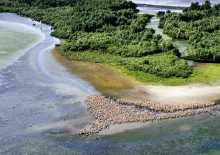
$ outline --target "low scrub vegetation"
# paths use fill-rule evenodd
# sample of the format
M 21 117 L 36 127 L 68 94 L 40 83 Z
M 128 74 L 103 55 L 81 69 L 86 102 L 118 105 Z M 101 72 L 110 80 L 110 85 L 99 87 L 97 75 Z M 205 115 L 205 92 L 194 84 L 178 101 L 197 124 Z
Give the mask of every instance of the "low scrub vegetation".
M 184 39 L 189 40 L 190 45 L 187 51 L 187 58 L 197 61 L 206 62 L 220 62 L 220 9 L 220 5 L 215 5 L 217 6 L 212 7 L 209 1 L 206 1 L 203 5 L 199 5 L 199 3 L 192 3 L 191 7 L 184 10 L 183 13 L 169 13 L 164 15 L 160 15 L 161 19 L 160 22 L 160 26 L 164 32 L 173 38 L 178 39 Z

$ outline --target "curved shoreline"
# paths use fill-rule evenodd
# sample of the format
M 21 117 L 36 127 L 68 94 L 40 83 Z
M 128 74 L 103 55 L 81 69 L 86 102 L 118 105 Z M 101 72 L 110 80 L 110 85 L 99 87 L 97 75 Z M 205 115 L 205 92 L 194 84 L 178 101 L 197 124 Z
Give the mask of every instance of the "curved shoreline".
M 96 97 L 99 99 L 90 101 L 90 96 L 89 98 L 86 103 L 87 103 L 88 111 L 99 121 L 92 122 L 89 127 L 82 130 L 81 129 L 81 134 L 96 133 L 107 128 L 111 125 L 128 123 L 133 122 L 145 122 L 149 121 L 165 119 L 182 117 L 189 116 L 206 112 L 209 112 L 213 110 L 219 110 L 219 109 L 218 105 L 212 104 L 213 106 L 210 107 L 210 103 L 204 106 L 203 104 L 196 106 L 193 105 L 192 107 L 180 108 L 181 110 L 180 112 L 178 108 L 174 107 L 174 109 L 172 109 L 173 105 L 171 105 L 164 107 L 164 105 L 160 105 L 158 109 L 158 105 L 153 102 L 153 107 L 152 104 L 151 104 L 141 108 L 137 108 L 138 103 L 133 103 L 135 102 L 131 101 L 132 104 L 128 103 L 127 101 L 122 104 L 120 103 L 123 101 L 118 101 L 108 100 L 107 101 L 105 97 Z M 112 112 L 110 112 L 114 115 L 118 115 L 118 110 L 122 112 L 122 113 L 121 116 L 124 120 L 120 120 L 121 118 L 117 118 L 115 123 L 114 121 L 115 117 L 114 119 L 109 121 L 110 118 L 111 120 L 111 116 L 109 116 L 110 108 L 113 108 Z M 49 77 L 50 77 L 49 73 L 48 74 L 46 70 L 44 70 L 44 66 L 34 66 L 42 72 Z M 53 49 L 55 47 L 56 41 L 54 40 L 52 44 L 48 45 L 44 50 L 45 51 Z M 42 61 L 39 59 L 43 58 L 43 52 L 37 54 L 38 61 Z M 48 30 L 44 32 L 44 35 L 50 35 L 50 27 Z M 101 117 L 105 117 L 106 114 L 108 117 L 103 119 L 103 118 L 100 120 L 105 122 L 106 123 L 99 122 Z M 108 108 L 107 110 L 103 112 L 103 105 L 105 108 L 106 104 Z M 101 113 L 98 118 L 96 115 L 97 111 Z M 108 103 L 110 102 L 114 106 L 110 107 L 109 107 Z M 149 89 L 147 88 L 145 89 L 146 93 L 149 93 Z M 114 114 L 114 108 L 118 109 L 116 113 L 115 112 Z M 156 115 L 158 116 L 154 116 L 156 111 L 156 113 L 160 112 Z M 34 54 L 30 57 L 34 57 L 36 58 Z M 100 107 L 97 104 L 101 106 L 101 109 L 97 109 Z M 44 64 L 38 63 L 38 65 L 42 65 Z M 57 85 L 54 87 L 59 87 L 59 85 L 54 84 Z M 166 111 L 166 109 L 172 110 L 170 111 Z M 93 106 L 98 106 L 94 109 Z M 36 46 L 30 47 L 33 48 L 38 45 L 34 45 Z M 155 87 L 159 89 L 159 88 L 160 87 L 156 86 Z M 125 120 L 124 117 L 128 117 Z M 122 108 L 122 111 L 119 109 Z M 130 115 L 129 117 L 126 116 Z M 145 111 L 145 113 L 142 112 Z
M 114 105 L 117 107 L 122 105 L 128 108 L 133 114 L 135 118 L 138 113 L 133 113 L 134 107 L 138 107 L 139 109 L 143 109 L 153 111 L 159 113 L 159 115 L 163 115 L 163 119 L 175 118 L 196 115 L 201 113 L 205 113 L 217 110 L 219 110 L 219 105 L 220 88 L 218 85 L 214 86 L 209 85 L 199 84 L 179 86 L 168 86 L 148 85 L 139 83 L 137 87 L 131 88 L 128 90 L 119 90 L 115 89 L 115 95 L 110 94 L 105 96 L 112 96 L 118 99 Z M 113 111 L 114 115 L 119 115 L 114 110 L 109 110 L 114 107 L 109 107 L 108 110 L 104 110 L 98 107 L 102 104 L 102 107 L 108 106 L 108 102 L 115 102 L 115 99 L 105 103 L 104 96 L 100 96 L 101 99 L 96 100 L 87 102 L 88 110 L 93 117 L 97 120 L 91 123 L 87 128 L 81 130 L 81 134 L 92 134 L 96 133 L 101 134 L 113 134 L 124 131 L 128 130 L 142 127 L 146 125 L 146 123 L 139 123 L 143 121 L 138 119 L 134 122 L 133 118 L 128 118 L 128 120 L 119 124 L 112 123 L 108 118 L 102 120 L 103 122 L 107 121 L 107 123 L 105 124 L 99 122 L 99 118 L 95 115 L 99 112 L 99 117 L 104 117 Z M 83 74 L 84 68 L 88 69 L 92 64 L 80 62 L 84 65 L 78 67 L 81 67 L 82 73 L 80 71 L 79 73 L 75 72 L 75 73 L 83 76 L 91 76 L 88 74 Z M 66 67 L 74 73 L 74 69 L 71 64 L 71 61 L 68 61 Z M 161 120 L 155 118 L 148 120 L 149 118 L 145 117 L 144 122 L 148 122 L 154 120 Z M 122 126 L 123 130 L 116 128 Z M 91 82 L 89 77 L 85 79 Z M 92 70 L 92 76 L 95 71 L 97 70 Z M 105 74 L 99 72 L 98 75 Z M 129 82 L 128 78 L 126 82 L 130 83 Z M 104 100 L 103 103 L 99 100 Z M 90 108 L 94 106 L 97 108 Z M 118 74 L 121 75 L 119 71 Z M 96 87 L 98 85 L 93 85 Z M 129 113 L 129 110 L 126 112 Z M 59 62 L 63 63 L 62 61 Z M 89 64 L 89 66 L 86 65 Z
M 158 113 L 158 119 L 153 120 L 139 121 L 143 118 L 137 117 L 144 111 L 154 114 L 158 112 L 133 105 L 134 103 L 131 97 L 121 103 L 115 103 L 116 99 L 103 96 L 91 104 L 96 107 L 89 110 L 91 116 L 96 116 L 99 109 L 99 115 L 100 119 L 95 118 L 100 124 L 103 119 L 100 116 L 102 114 L 109 118 L 104 119 L 108 121 L 113 114 L 113 119 L 120 123 L 119 118 L 128 115 L 123 113 L 127 109 L 133 108 L 131 116 L 135 116 L 139 123 L 135 120 L 129 121 L 123 119 L 122 124 L 115 124 L 112 120 L 110 125 L 95 133 L 89 137 L 78 135 L 80 128 L 82 128 L 88 123 L 93 124 L 91 117 L 84 117 L 87 112 L 84 102 L 78 103 L 81 101 L 74 89 L 77 89 L 78 85 L 81 81 L 73 82 L 75 75 L 66 77 L 60 70 L 66 71 L 65 66 L 60 69 L 59 63 L 55 64 L 47 61 L 53 60 L 53 53 L 50 46 L 48 52 L 42 45 L 22 56 L 15 64 L 0 72 L 0 79 L 10 84 L 4 87 L 0 86 L 0 123 L 0 154 L 83 154 L 122 154 L 127 154 L 131 155 L 142 154 L 193 154 L 211 154 L 216 151 L 217 155 L 219 152 L 219 141 L 220 137 L 219 132 L 220 125 L 219 121 L 220 117 L 220 110 L 219 105 L 214 109 L 209 108 L 201 109 L 201 113 L 194 111 L 195 117 L 191 114 L 183 116 L 184 118 L 162 118 L 160 121 Z M 106 102 L 110 101 L 111 107 L 102 105 L 95 106 L 93 103 L 98 102 L 102 97 Z M 87 90 L 84 94 L 91 95 L 90 87 L 83 85 L 82 91 Z M 110 115 L 111 108 L 118 110 Z M 146 87 L 139 88 L 148 92 Z M 174 88 L 171 92 L 176 93 Z M 145 96 L 153 95 L 149 93 Z M 120 109 L 122 111 L 118 117 Z M 184 89 L 183 93 L 188 91 Z M 80 108 L 82 104 L 84 108 Z M 103 109 L 108 111 L 105 113 Z
M 15 13 L 0 13 L 0 20 L 10 22 L 21 24 L 25 27 L 30 27 L 27 29 L 32 29 L 39 33 L 41 39 L 29 48 L 25 49 L 25 53 L 16 59 L 27 59 L 29 66 L 27 67 L 41 76 L 42 76 L 40 80 L 46 81 L 46 85 L 53 88 L 58 93 L 65 94 L 69 95 L 69 94 L 77 96 L 82 96 L 82 100 L 84 100 L 87 94 L 94 95 L 99 93 L 93 87 L 90 83 L 81 79 L 76 75 L 72 74 L 61 64 L 54 58 L 53 54 L 53 50 L 56 46 L 60 44 L 60 39 L 55 37 L 51 36 L 52 31 L 52 26 L 39 22 L 27 17 L 20 16 Z M 1 70 L 6 70 L 16 64 L 16 61 L 10 65 Z
M 30 48 L 12 64 L 0 70 L 0 80 L 1 84 L 0 91 L 0 98 L 1 116 L 8 120 L 6 124 L 1 128 L 0 136 L 3 139 L 8 138 L 12 139 L 18 135 L 21 137 L 32 134 L 37 134 L 42 137 L 44 132 L 60 128 L 66 131 L 69 131 L 73 134 L 77 134 L 80 128 L 88 124 L 91 118 L 87 113 L 84 101 L 87 95 L 99 94 L 94 87 L 87 82 L 79 78 L 79 77 L 68 72 L 66 68 L 55 60 L 52 49 L 54 49 L 59 40 L 51 36 L 51 27 L 47 25 L 42 24 L 42 33 L 45 37 L 38 43 L 36 43 Z M 34 21 L 29 18 L 23 17 L 13 14 L 5 13 L 7 14 L 0 14 L 0 20 L 8 21 L 12 21 L 16 23 L 22 23 L 28 26 L 41 29 L 39 28 L 41 27 L 32 25 Z M 49 128 L 41 128 L 41 126 L 49 126 Z M 58 124 L 58 126 L 54 126 L 53 124 Z M 47 136 L 42 138 L 47 139 Z M 33 130 L 37 128 L 38 130 Z
M 136 123 L 152 121 L 156 120 L 169 119 L 189 116 L 215 111 L 219 111 L 220 107 L 219 103 L 220 87 L 218 86 L 191 85 L 179 86 L 155 86 L 147 85 L 143 85 L 137 89 L 143 90 L 146 94 L 150 94 L 146 98 L 146 100 L 140 99 L 126 99 L 126 97 L 115 101 L 104 96 L 92 96 L 87 98 L 87 104 L 88 110 L 95 119 L 89 126 L 81 130 L 81 134 L 84 135 L 97 134 L 114 133 L 121 132 L 114 126 L 122 125 L 122 131 L 131 128 L 135 128 L 135 125 L 130 125 L 130 123 L 136 122 Z M 140 127 L 146 124 L 135 124 Z

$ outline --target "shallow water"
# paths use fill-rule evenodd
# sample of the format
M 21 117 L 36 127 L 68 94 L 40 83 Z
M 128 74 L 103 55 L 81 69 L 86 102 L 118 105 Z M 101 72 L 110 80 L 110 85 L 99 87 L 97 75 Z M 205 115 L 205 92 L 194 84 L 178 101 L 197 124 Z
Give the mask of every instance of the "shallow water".
M 35 27 L 32 26 L 33 22 L 29 19 L 24 18 L 11 14 L 0 14 L 0 26 L 5 21 L 21 23 L 31 27 L 42 37 L 39 43 L 36 39 L 34 46 L 25 51 L 22 51 L 23 55 L 15 56 L 17 59 L 14 63 L 0 70 L 0 149 L 0 154 L 13 154 L 13 146 L 16 150 L 20 149 L 19 145 L 26 141 L 26 137 L 30 138 L 31 135 L 36 135 L 41 138 L 43 131 L 54 132 L 64 131 L 74 133 L 78 132 L 79 129 L 87 124 L 91 118 L 86 111 L 84 103 L 86 95 L 99 94 L 90 84 L 67 72 L 65 68 L 55 61 L 51 52 L 58 40 L 49 35 L 51 28 L 48 26 L 39 24 Z M 12 38 L 22 39 L 13 32 L 22 30 L 18 23 L 18 26 L 11 27 L 12 31 L 9 36 Z M 13 43 L 13 39 L 8 39 L 8 42 L 1 46 L 9 47 L 14 46 L 13 49 L 23 48 L 24 47 Z M 32 44 L 31 34 L 25 32 L 27 43 L 31 42 Z M 14 25 L 11 23 L 7 23 L 8 25 Z M 41 26 L 43 30 L 39 30 Z M 35 138 L 30 141 L 35 141 Z
M 35 42 L 39 41 L 40 40 L 40 36 L 35 32 L 32 31 L 32 29 L 29 29 L 23 25 L 22 24 L 10 23 L 4 21 L 0 21 L 0 68 L 2 68 L 12 63 L 13 63 L 13 61 L 25 52 L 25 50 Z
M 166 6 L 175 6 L 186 7 L 191 6 L 189 5 L 193 2 L 199 2 L 200 4 L 204 2 L 204 0 L 132 0 L 134 3 L 141 4 L 159 5 Z M 219 2 L 219 0 L 211 0 L 209 1 L 213 4 L 218 4 Z
M 7 145 L 8 150 L 2 153 L 8 154 L 26 154 L 65 154 L 95 154 L 99 155 L 104 154 L 115 155 L 113 154 L 131 155 L 135 154 L 140 155 L 144 154 L 149 155 L 155 154 L 156 155 L 162 155 L 166 154 L 171 155 L 184 155 L 207 154 L 220 154 L 220 136 L 219 131 L 220 125 L 219 121 L 220 115 L 216 113 L 213 115 L 202 115 L 194 117 L 182 119 L 157 122 L 155 122 L 147 127 L 110 136 L 100 137 L 81 137 L 68 135 L 62 130 L 55 130 L 42 133 L 41 137 L 34 135 L 23 136 L 21 140 L 17 138 L 17 141 L 9 141 Z
M 169 10 L 173 12 L 180 12 L 181 10 L 174 8 L 172 8 L 172 6 L 177 7 L 188 7 L 193 2 L 199 2 L 200 4 L 204 2 L 204 0 L 131 0 L 137 4 L 144 4 L 155 5 L 154 7 L 150 7 L 138 6 L 138 9 L 142 12 L 149 14 L 155 14 L 159 11 L 165 11 Z M 219 3 L 219 0 L 210 0 L 210 2 L 214 5 Z M 171 8 L 167 8 L 164 6 L 171 6 Z M 161 7 L 162 6 L 164 7 Z
M 220 154 L 220 116 L 219 112 L 180 119 L 155 122 L 144 128 L 130 131 L 110 136 L 106 136 L 80 137 L 73 134 L 81 127 L 88 123 L 90 119 L 86 111 L 83 103 L 86 95 L 99 93 L 89 84 L 75 76 L 68 73 L 65 68 L 56 62 L 52 55 L 51 50 L 56 42 L 55 38 L 49 37 L 50 27 L 44 25 L 45 40 L 21 57 L 12 65 L 0 71 L 0 144 L 0 154 L 12 155 L 35 154 L 47 155 L 90 154 L 101 155 L 105 154 L 140 155 L 146 154 L 165 155 L 163 154 L 172 155 Z M 20 22 L 32 25 L 33 22 L 29 19 L 22 18 L 12 14 L 0 14 L 0 20 L 8 20 L 16 22 Z

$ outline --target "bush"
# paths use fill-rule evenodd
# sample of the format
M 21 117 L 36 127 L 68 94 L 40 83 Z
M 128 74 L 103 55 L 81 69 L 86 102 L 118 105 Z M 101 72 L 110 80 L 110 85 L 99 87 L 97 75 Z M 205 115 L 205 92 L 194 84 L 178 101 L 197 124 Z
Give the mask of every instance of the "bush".
M 187 52 L 188 54 L 187 58 L 197 61 L 210 62 L 219 62 L 220 48 L 219 46 L 220 42 L 220 32 L 219 34 L 220 28 L 220 5 L 212 7 L 209 1 L 206 1 L 202 6 L 197 3 L 192 3 L 191 7 L 185 9 L 183 13 L 175 13 L 167 14 L 161 17 L 160 23 L 160 27 L 164 27 L 164 32 L 173 38 L 189 40 L 190 45 Z
M 18 13 L 22 15 L 28 16 L 48 24 L 52 25 L 55 31 L 51 34 L 65 40 L 61 47 L 64 55 L 73 60 L 76 53 L 84 56 L 85 60 L 94 60 L 97 62 L 107 62 L 111 61 L 118 64 L 133 70 L 147 72 L 165 77 L 175 76 L 182 77 L 187 77 L 190 73 L 190 68 L 187 67 L 186 61 L 180 59 L 176 56 L 177 52 L 170 42 L 164 41 L 160 35 L 155 35 L 155 30 L 146 28 L 146 24 L 150 21 L 151 15 L 145 15 L 137 14 L 136 5 L 130 1 L 120 0 L 2 0 L 0 3 L 0 10 L 5 11 L 10 11 Z M 109 60 L 99 59 L 94 56 L 101 54 L 108 56 Z M 167 24 L 166 19 L 167 14 L 165 15 L 160 15 L 164 17 L 165 26 Z M 217 23 L 214 27 L 209 26 L 209 31 L 217 27 Z M 178 35 L 182 35 L 186 32 L 182 30 Z M 181 19 L 178 16 L 174 16 L 174 18 Z M 111 60 L 113 57 L 118 59 Z M 172 18 L 173 14 L 169 13 Z M 175 27 L 178 28 L 179 24 Z
M 128 61 L 124 61 L 123 63 L 128 69 L 136 71 L 138 70 L 139 71 L 147 72 L 153 74 L 155 74 L 162 77 L 169 77 L 173 76 L 178 77 L 182 77 L 186 78 L 187 77 L 192 73 L 192 69 L 188 66 L 186 61 L 182 60 L 181 60 L 173 54 L 168 52 L 169 53 L 163 53 L 150 56 L 138 59 L 133 59 Z

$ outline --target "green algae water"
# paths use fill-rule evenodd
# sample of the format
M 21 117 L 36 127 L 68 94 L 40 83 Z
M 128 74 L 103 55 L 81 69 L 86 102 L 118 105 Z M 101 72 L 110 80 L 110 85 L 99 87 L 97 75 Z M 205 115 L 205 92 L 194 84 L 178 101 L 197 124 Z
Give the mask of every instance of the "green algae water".
M 35 33 L 30 30 L 25 30 L 25 27 L 22 25 L 17 24 L 13 23 L 4 22 L 0 22 L 0 68 L 1 68 L 11 63 L 17 58 L 23 54 L 28 47 L 29 47 L 34 43 L 38 41 L 40 37 Z

